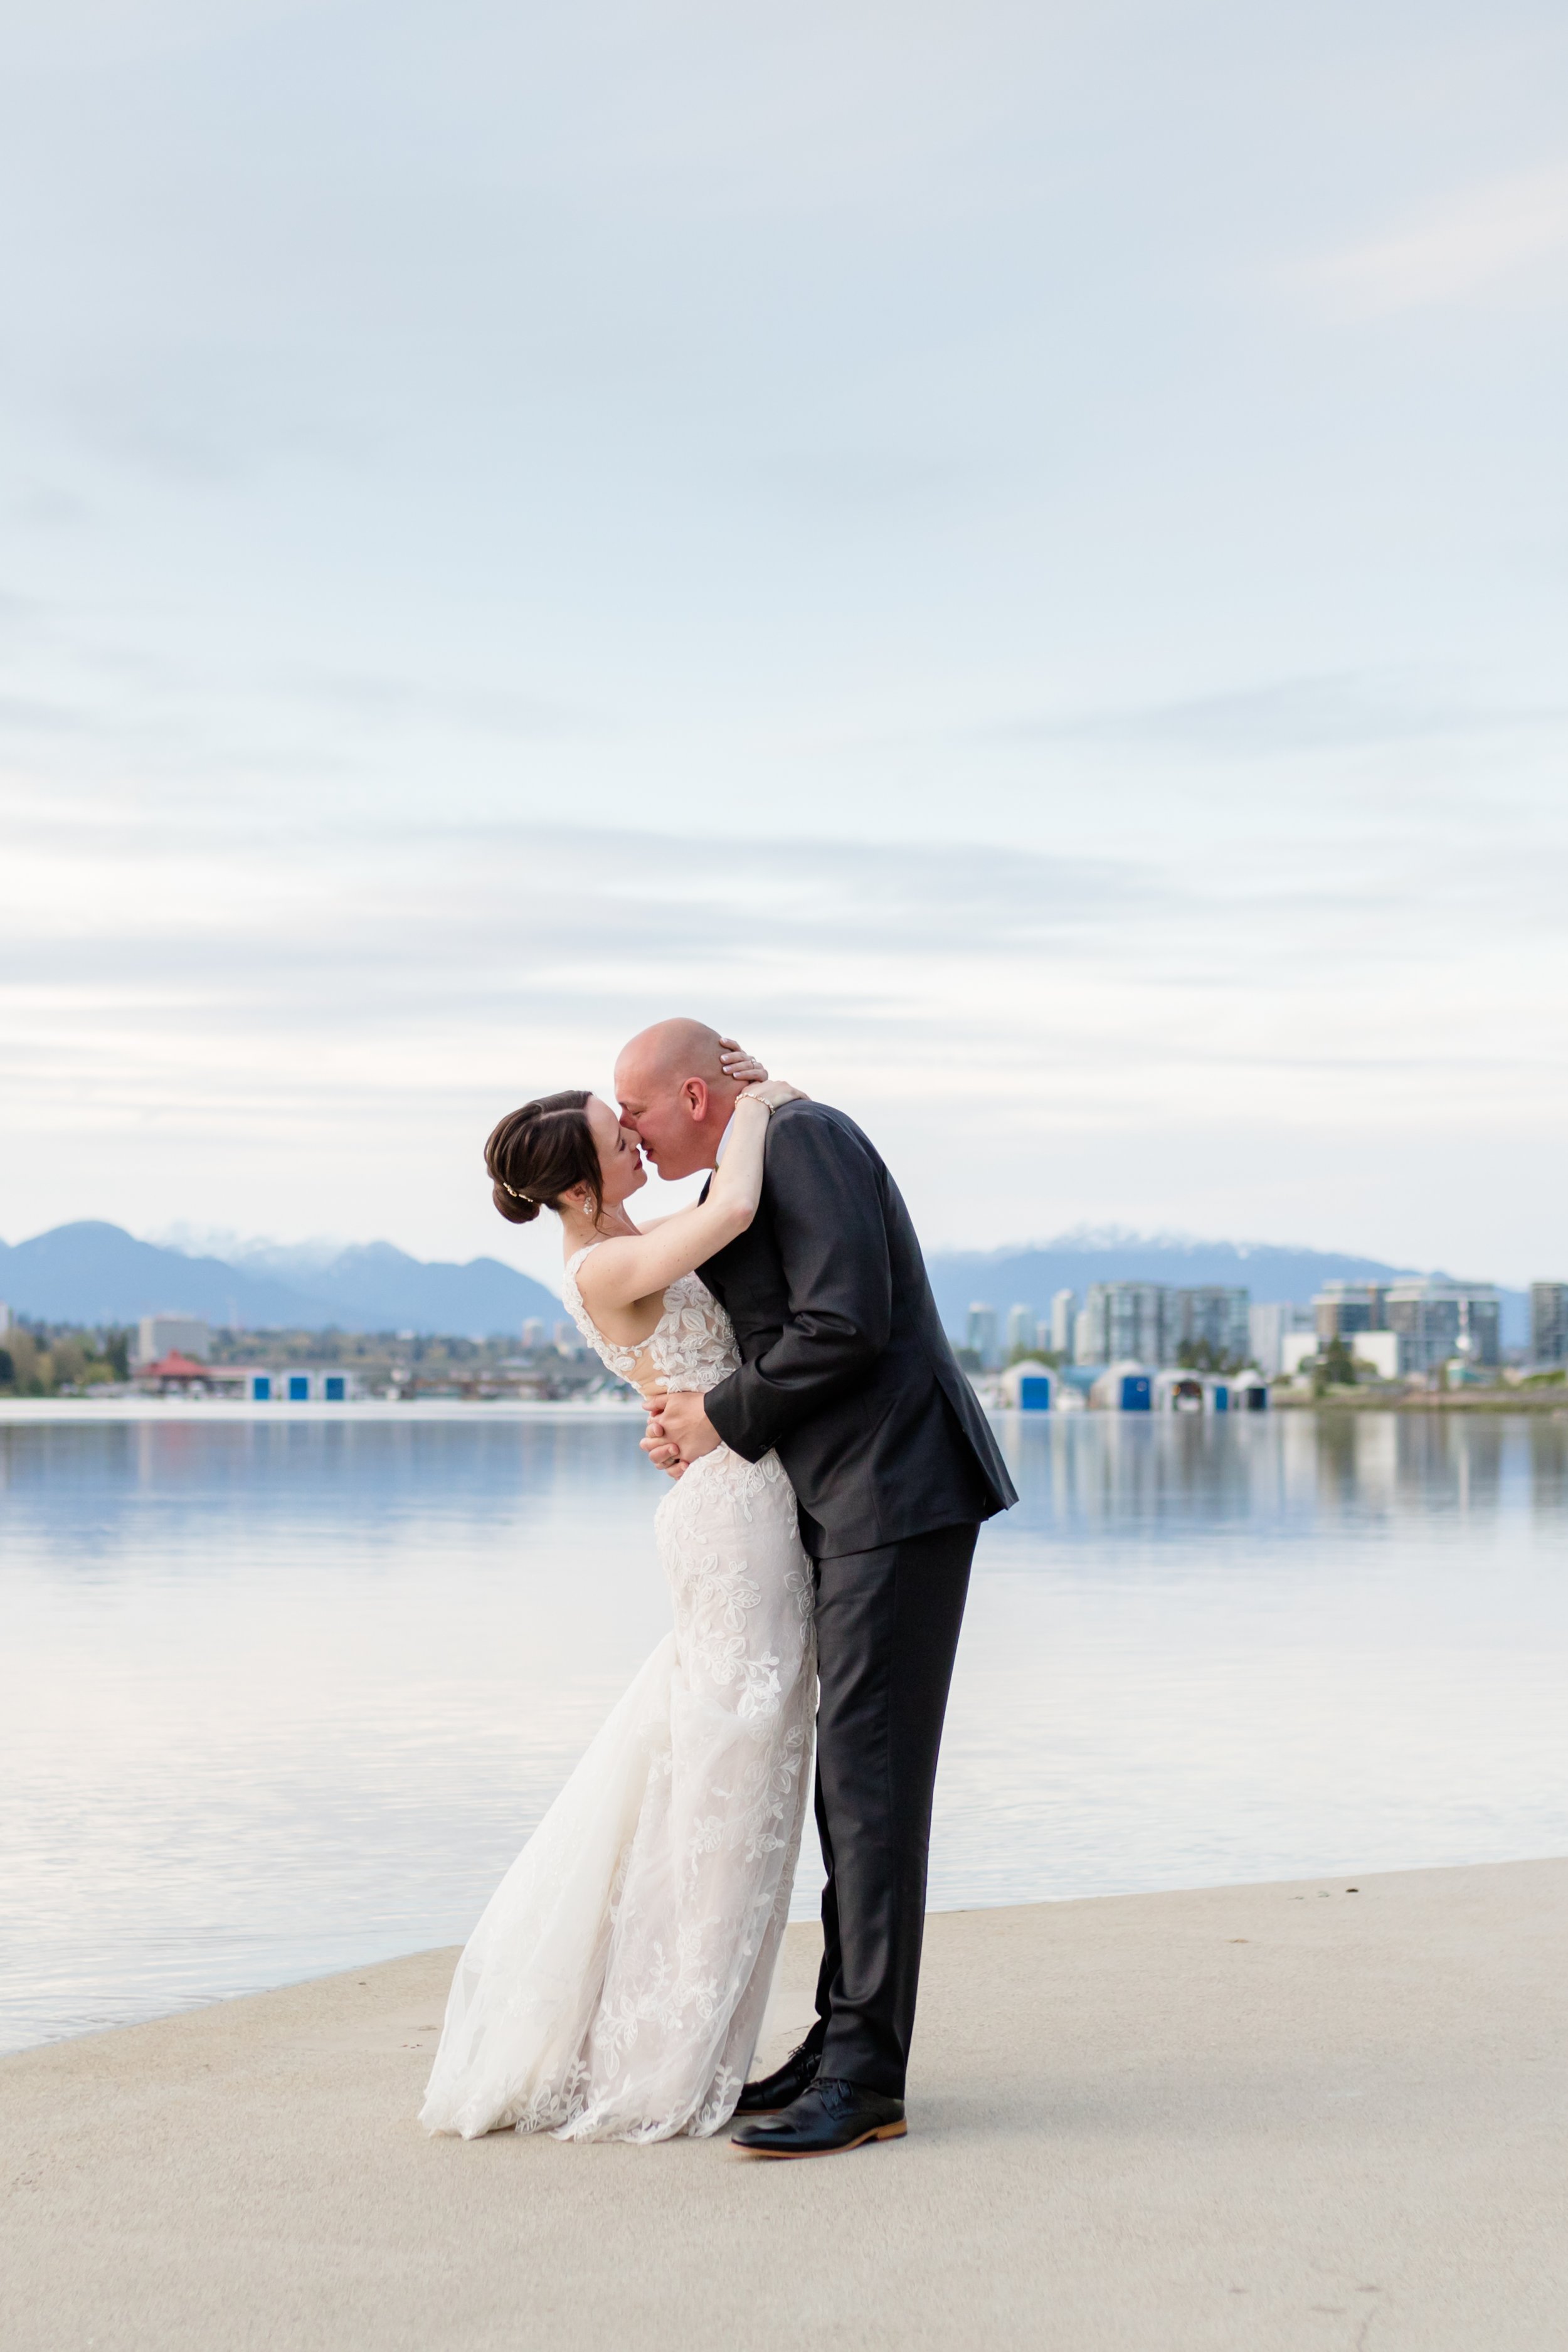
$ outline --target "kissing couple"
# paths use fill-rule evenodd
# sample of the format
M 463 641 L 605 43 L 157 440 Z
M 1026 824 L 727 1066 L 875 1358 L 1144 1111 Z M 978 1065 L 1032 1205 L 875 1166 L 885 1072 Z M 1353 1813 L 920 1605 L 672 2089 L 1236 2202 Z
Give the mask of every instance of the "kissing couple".
M 702 1024 L 668 1019 L 632 1039 L 615 1067 L 619 1112 L 583 1089 L 536 1098 L 500 1120 L 484 1150 L 498 1211 L 520 1223 L 549 1206 L 562 1225 L 564 1300 L 585 1339 L 649 1407 L 644 1448 L 672 1482 L 654 1517 L 674 1626 L 615 1708 L 491 1899 L 459 1959 L 421 2119 L 429 2131 L 473 2137 L 502 2128 L 638 2142 L 716 2132 L 740 2114 L 733 2144 L 757 2157 L 811 2158 L 901 2136 L 922 1936 L 930 1821 L 941 1731 L 979 1524 L 1017 1499 L 988 1424 L 944 1335 L 904 1201 L 872 1143 L 846 1114 L 809 1098 Z M 815 1705 L 816 1820 L 826 1874 L 816 2024 L 784 2066 L 747 2082 L 787 1917 L 808 1781 Z M 698 1205 L 639 1226 L 626 1205 L 646 1181 L 645 1155 L 667 1180 L 712 1171 Z

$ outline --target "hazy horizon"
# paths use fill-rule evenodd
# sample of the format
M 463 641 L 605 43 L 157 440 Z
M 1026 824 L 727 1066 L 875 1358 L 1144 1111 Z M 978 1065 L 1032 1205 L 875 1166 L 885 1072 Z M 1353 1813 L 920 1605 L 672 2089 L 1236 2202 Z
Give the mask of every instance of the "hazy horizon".
M 1034 1255 L 1108 1255 L 1168 1251 L 1173 1255 L 1230 1251 L 1244 1262 L 1249 1255 L 1275 1254 L 1359 1261 L 1384 1265 L 1405 1274 L 1442 1274 L 1521 1290 L 1532 1279 L 1556 1279 L 1541 1272 L 1519 1284 L 1475 1268 L 1419 1265 L 1415 1261 L 1318 1242 L 1201 1234 L 1170 1227 L 1145 1229 L 1082 1223 L 1055 1234 L 1025 1234 L 967 1251 L 928 1246 L 927 1257 L 1000 1259 Z M 126 1233 L 136 1242 L 194 1258 L 205 1258 L 234 1265 L 304 1274 L 310 1266 L 325 1266 L 347 1253 L 386 1247 L 399 1251 L 421 1263 L 434 1262 L 385 1233 L 350 1235 L 316 1234 L 289 1238 L 183 1223 L 137 1233 L 111 1217 L 62 1221 L 15 1239 L 0 1233 L 0 1248 L 16 1248 L 79 1223 L 108 1224 Z M 516 1263 L 516 1254 L 481 1248 L 474 1255 L 505 1265 Z M 532 1265 L 520 1268 L 555 1287 L 555 1282 Z M 552 1276 L 558 1269 L 558 1252 L 543 1262 Z
M 1171 1227 L 1144 1229 L 1084 1222 L 1053 1234 L 1026 1234 L 985 1244 L 973 1254 L 995 1256 L 1071 1250 L 1103 1251 L 1159 1248 L 1233 1249 L 1239 1255 L 1272 1251 L 1374 1259 L 1375 1253 L 1318 1242 L 1201 1234 Z M 327 1258 L 348 1250 L 383 1245 L 405 1247 L 386 1234 L 342 1237 L 320 1234 L 285 1240 L 276 1235 L 244 1235 L 227 1229 L 177 1226 L 136 1234 L 137 1239 L 194 1255 L 209 1255 L 226 1260 L 231 1251 L 238 1258 L 273 1255 L 304 1263 L 312 1257 Z M 1395 1257 L 1380 1261 L 1413 1273 L 1435 1271 Z M 949 1256 L 971 1253 L 931 1247 L 927 1255 Z M 1493 1279 L 1472 1272 L 1469 1279 Z M 491 1249 L 480 1254 L 493 1257 L 500 1254 Z

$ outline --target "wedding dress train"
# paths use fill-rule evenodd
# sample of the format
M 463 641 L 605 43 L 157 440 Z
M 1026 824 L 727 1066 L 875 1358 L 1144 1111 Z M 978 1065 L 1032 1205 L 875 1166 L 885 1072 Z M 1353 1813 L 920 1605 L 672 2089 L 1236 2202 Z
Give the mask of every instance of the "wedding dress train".
M 654 1522 L 675 1623 L 610 1716 L 490 1900 L 458 1962 L 421 2119 L 429 2131 L 475 2137 L 499 2128 L 552 2129 L 560 2137 L 646 2140 L 717 2131 L 731 2114 L 752 2055 L 787 1915 L 807 1786 L 815 1685 L 811 1571 L 798 1536 L 794 1493 L 775 1454 L 751 1465 L 723 1447 L 697 1460 L 663 1496 Z M 671 1284 L 655 1335 L 641 1348 L 619 1348 L 597 1332 L 575 1286 L 582 1251 L 568 1264 L 565 1299 L 582 1333 L 614 1371 L 642 1385 L 706 1392 L 740 1361 L 728 1318 L 695 1274 Z

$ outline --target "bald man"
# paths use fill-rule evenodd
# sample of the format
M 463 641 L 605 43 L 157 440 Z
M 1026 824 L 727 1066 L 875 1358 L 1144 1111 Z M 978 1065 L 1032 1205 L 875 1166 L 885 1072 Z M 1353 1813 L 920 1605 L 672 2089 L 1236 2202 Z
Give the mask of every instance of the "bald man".
M 680 1468 L 723 1444 L 749 1462 L 776 1451 L 795 1489 L 804 1545 L 813 1562 L 819 1683 L 815 1805 L 826 1873 L 816 2025 L 783 2068 L 742 2093 L 735 2143 L 760 2156 L 828 2155 L 900 2132 L 922 1937 L 931 1807 L 943 1716 L 979 1524 L 1017 1499 L 988 1424 L 944 1335 L 908 1211 L 868 1137 L 841 1111 L 805 1099 L 783 1106 L 769 1122 L 761 1205 L 750 1228 L 699 1269 L 733 1323 L 742 1364 L 706 1395 L 671 1394 L 654 1415 L 645 1443 L 657 1461 L 672 1446 Z M 620 1113 L 664 1178 L 678 1178 L 716 1166 L 740 1083 L 726 1074 L 723 1040 L 704 1024 L 663 1021 L 630 1041 L 616 1066 Z

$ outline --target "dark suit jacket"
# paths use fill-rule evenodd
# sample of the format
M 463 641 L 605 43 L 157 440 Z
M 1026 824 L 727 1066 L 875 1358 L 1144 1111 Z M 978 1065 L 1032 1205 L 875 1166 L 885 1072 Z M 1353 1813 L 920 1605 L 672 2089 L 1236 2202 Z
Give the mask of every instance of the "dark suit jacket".
M 887 1169 L 866 1136 L 845 1114 L 818 1102 L 787 1103 L 770 1120 L 761 1204 L 751 1227 L 698 1269 L 734 1323 L 742 1367 L 706 1395 L 707 1414 L 725 1443 L 749 1461 L 776 1448 L 796 1493 L 805 1547 L 815 1559 L 858 1551 L 995 1514 L 1017 1499 L 987 1420 L 944 1335 L 909 1213 Z

